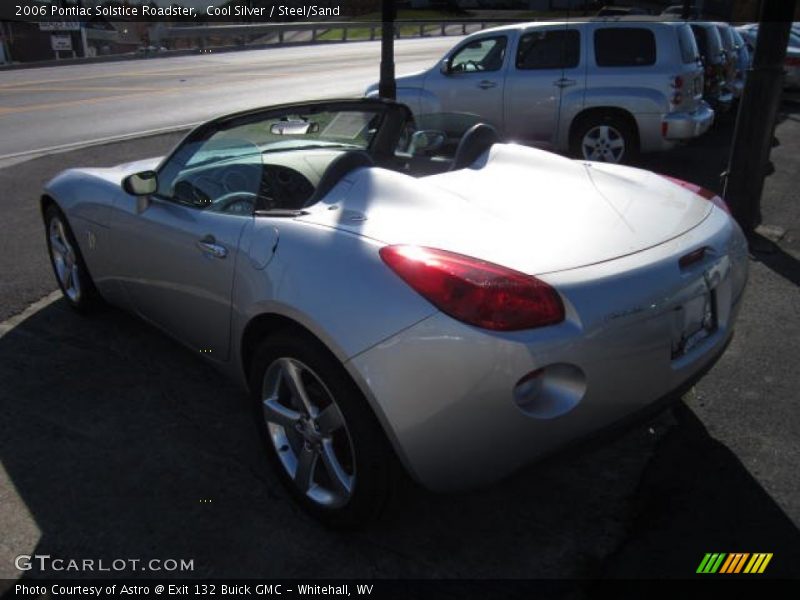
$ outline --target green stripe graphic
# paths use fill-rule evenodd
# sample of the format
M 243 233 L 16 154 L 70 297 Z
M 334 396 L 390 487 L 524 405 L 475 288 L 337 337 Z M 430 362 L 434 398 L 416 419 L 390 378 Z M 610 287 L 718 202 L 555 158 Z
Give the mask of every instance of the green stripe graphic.
M 720 553 L 718 558 L 711 568 L 709 572 L 712 573 L 716 573 L 723 561 L 726 556 L 726 553 Z
M 698 567 L 696 571 L 696 573 L 701 573 L 705 572 L 704 569 L 709 561 L 711 556 L 712 556 L 711 553 L 706 553 L 703 559 Z
M 695 573 L 709 573 L 713 574 L 717 572 L 726 556 L 726 553 L 706 553 L 703 559 L 697 569 Z

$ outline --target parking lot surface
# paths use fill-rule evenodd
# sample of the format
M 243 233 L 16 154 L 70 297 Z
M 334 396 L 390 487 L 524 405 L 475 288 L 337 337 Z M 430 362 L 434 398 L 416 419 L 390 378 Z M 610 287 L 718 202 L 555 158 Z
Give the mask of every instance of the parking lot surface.
M 772 151 L 777 172 L 768 179 L 764 198 L 765 233 L 779 241 L 775 253 L 753 255 L 750 281 L 735 337 L 724 357 L 676 408 L 607 441 L 554 456 L 491 488 L 454 495 L 435 495 L 407 486 L 386 518 L 369 530 L 353 533 L 329 532 L 297 509 L 263 458 L 245 395 L 192 354 L 130 315 L 111 309 L 87 318 L 73 313 L 55 294 L 36 199 L 42 183 L 63 167 L 108 165 L 166 152 L 179 136 L 152 137 L 40 158 L 0 170 L 2 220 L 0 228 L 0 392 L 0 578 L 60 576 L 51 572 L 17 572 L 13 557 L 33 553 L 72 558 L 193 558 L 194 571 L 166 575 L 200 577 L 518 577 L 691 577 L 705 552 L 773 552 L 767 575 L 797 578 L 800 561 L 800 412 L 796 411 L 800 381 L 800 206 L 796 192 L 800 179 L 800 105 L 786 102 L 777 132 L 781 144 Z M 733 125 L 729 119 L 702 139 L 673 153 L 645 157 L 642 166 L 718 189 Z

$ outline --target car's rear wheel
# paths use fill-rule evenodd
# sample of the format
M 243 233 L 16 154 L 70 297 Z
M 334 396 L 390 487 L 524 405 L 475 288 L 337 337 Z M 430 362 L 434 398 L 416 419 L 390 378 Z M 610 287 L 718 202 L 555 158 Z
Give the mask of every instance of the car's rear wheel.
M 96 306 L 100 298 L 85 263 L 74 235 L 66 218 L 60 209 L 55 205 L 51 205 L 45 210 L 44 217 L 47 236 L 47 245 L 51 263 L 58 284 L 65 298 L 72 308 L 84 312 Z
M 598 114 L 582 120 L 574 130 L 571 142 L 571 152 L 573 156 L 586 160 L 615 163 L 630 162 L 638 153 L 638 141 L 635 130 L 627 120 L 614 114 Z
M 256 418 L 269 459 L 281 480 L 304 509 L 329 526 L 350 528 L 366 524 L 380 515 L 393 488 L 396 470 L 396 460 L 382 430 L 362 394 L 340 363 L 316 340 L 300 332 L 285 332 L 266 339 L 256 351 L 251 371 L 250 386 L 256 412 Z

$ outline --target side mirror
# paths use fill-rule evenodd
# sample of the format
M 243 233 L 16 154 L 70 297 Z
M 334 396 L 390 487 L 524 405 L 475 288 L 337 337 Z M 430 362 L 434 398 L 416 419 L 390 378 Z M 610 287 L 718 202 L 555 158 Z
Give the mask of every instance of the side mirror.
M 449 75 L 451 73 L 450 64 L 450 58 L 446 58 L 441 61 L 440 70 L 440 72 L 445 75 Z
M 414 156 L 431 153 L 443 146 L 446 140 L 446 135 L 443 131 L 435 130 L 421 130 L 413 133 L 409 144 L 409 153 Z
M 154 171 L 145 171 L 133 174 L 123 179 L 122 184 L 123 190 L 129 194 L 136 196 L 146 196 L 156 193 L 158 186 L 157 173 Z

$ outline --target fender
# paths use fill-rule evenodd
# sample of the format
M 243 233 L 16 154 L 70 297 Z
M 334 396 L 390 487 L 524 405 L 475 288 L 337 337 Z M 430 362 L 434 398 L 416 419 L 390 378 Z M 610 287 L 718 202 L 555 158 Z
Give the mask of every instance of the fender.
M 600 87 L 602 88 L 588 88 L 579 92 L 574 92 L 567 95 L 562 99 L 559 131 L 557 143 L 557 148 L 562 151 L 569 148 L 569 132 L 576 117 L 585 110 L 601 107 L 610 107 L 628 112 L 636 121 L 640 133 L 646 129 L 645 122 L 649 121 L 654 115 L 660 117 L 667 111 L 668 101 L 664 94 L 655 90 L 638 88 Z

